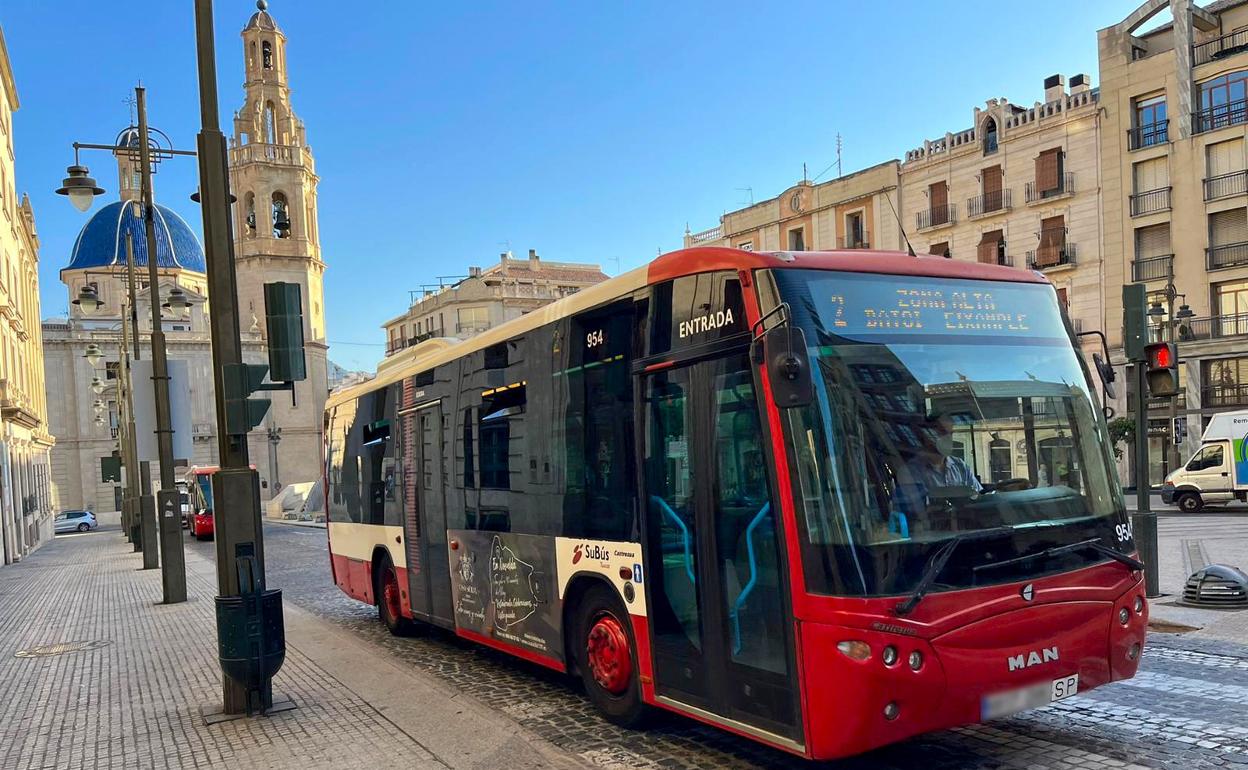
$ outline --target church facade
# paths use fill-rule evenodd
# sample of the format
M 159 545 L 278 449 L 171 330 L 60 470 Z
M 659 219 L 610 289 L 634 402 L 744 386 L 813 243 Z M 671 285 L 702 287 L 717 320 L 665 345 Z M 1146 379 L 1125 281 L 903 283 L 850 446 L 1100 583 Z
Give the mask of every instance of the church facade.
M 316 481 L 321 475 L 321 417 L 328 388 L 322 281 L 323 270 L 316 227 L 316 175 L 303 127 L 291 110 L 286 75 L 285 38 L 268 12 L 262 7 L 241 31 L 246 62 L 245 106 L 237 112 L 229 162 L 232 192 L 238 200 L 233 212 L 240 315 L 244 361 L 266 363 L 263 284 L 280 280 L 301 285 L 308 375 L 292 393 L 271 392 L 272 406 L 263 423 L 249 434 L 249 455 L 260 476 L 264 499 L 291 483 Z M 51 455 L 52 479 L 61 508 L 86 507 L 99 511 L 118 509 L 122 482 L 106 471 L 106 461 L 117 447 L 120 413 L 116 383 L 122 351 L 122 323 L 129 325 L 127 241 L 132 249 L 137 289 L 138 350 L 130 339 L 129 355 L 150 358 L 151 315 L 148 286 L 148 252 L 140 210 L 138 177 L 129 153 L 117 153 L 119 199 L 98 209 L 81 231 L 61 277 L 71 300 L 90 284 L 104 305 L 90 316 L 71 303 L 69 317 L 45 322 L 42 327 L 50 429 L 57 441 Z M 210 302 L 205 255 L 194 229 L 173 210 L 160 205 L 162 189 L 156 188 L 156 262 L 162 303 L 176 287 L 186 295 L 191 308 L 179 314 L 167 309 L 162 316 L 169 358 L 188 361 L 193 457 L 178 459 L 180 468 L 218 464 L 213 370 L 208 310 Z M 115 145 L 126 146 L 138 137 L 132 125 L 121 132 Z M 103 356 L 94 367 L 84 355 L 89 344 L 98 345 Z M 159 479 L 158 468 L 152 467 L 151 479 Z

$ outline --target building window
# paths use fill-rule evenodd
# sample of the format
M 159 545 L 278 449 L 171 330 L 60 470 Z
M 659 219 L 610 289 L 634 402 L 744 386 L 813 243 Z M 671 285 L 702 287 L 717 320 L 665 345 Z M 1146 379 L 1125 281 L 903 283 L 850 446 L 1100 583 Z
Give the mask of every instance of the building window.
M 273 62 L 272 45 L 270 41 L 264 41 L 262 44 L 262 56 L 263 68 L 269 70 L 273 69 Z
M 1244 141 L 1241 137 L 1232 140 L 1209 144 L 1206 148 L 1206 172 L 1204 197 L 1206 201 L 1248 193 L 1248 174 L 1245 174 Z
M 1039 198 L 1050 197 L 1064 192 L 1064 154 L 1062 148 L 1051 148 L 1040 153 L 1036 160 L 1035 169 L 1035 185 Z
M 1134 231 L 1135 259 L 1132 266 L 1132 280 L 1137 281 L 1158 280 L 1168 278 L 1173 265 L 1173 253 L 1171 245 L 1169 222 L 1156 225 L 1139 228 Z
M 1139 216 L 1169 209 L 1171 205 L 1167 158 L 1160 157 L 1133 164 L 1133 193 L 1130 199 L 1130 212 L 1132 216 Z
M 1008 264 L 1005 250 L 1006 246 L 1004 238 L 1003 230 L 994 230 L 983 233 L 977 248 L 977 258 L 979 262 L 989 264 L 998 264 L 1003 265 Z
M 292 224 L 289 217 L 287 200 L 282 192 L 274 192 L 272 198 L 272 208 L 273 236 L 277 238 L 290 238 L 292 231 Z
M 273 103 L 270 101 L 265 104 L 263 115 L 263 128 L 264 142 L 268 144 L 276 144 L 275 109 Z
M 749 251 L 754 251 L 754 245 L 752 239 L 751 241 L 745 241 L 738 244 L 737 248 L 742 250 Z
M 1240 208 L 1209 214 L 1209 235 L 1208 268 L 1213 269 L 1248 264 L 1248 210 Z
M 488 308 L 484 307 L 457 308 L 457 334 L 474 334 L 485 330 L 489 328 Z
M 996 122 L 994 118 L 988 117 L 984 123 L 983 128 L 983 155 L 990 155 L 998 151 L 998 131 Z
M 1214 308 L 1218 317 L 1215 321 L 1217 327 L 1214 331 L 1219 336 L 1248 335 L 1248 281 L 1238 281 L 1229 283 L 1214 285 Z
M 248 236 L 254 236 L 256 231 L 255 195 L 251 192 L 247 192 L 244 197 L 245 218 L 244 216 L 245 231 Z
M 929 254 L 939 256 L 946 258 L 951 258 L 951 254 L 948 242 L 933 243 L 929 248 Z
M 1248 70 L 1226 74 L 1199 84 L 1200 107 L 1194 118 L 1194 128 L 1196 132 L 1201 132 L 1243 123 L 1248 119 L 1248 100 L 1246 100 L 1246 84 L 1248 84 Z
M 1041 227 L 1039 235 L 1040 241 L 1037 249 L 1034 266 L 1041 268 L 1066 263 L 1066 229 L 1063 215 L 1041 219 Z
M 1168 126 L 1166 100 L 1164 93 L 1154 96 L 1139 98 L 1135 101 L 1134 119 L 1135 123 L 1131 136 L 1130 149 L 1136 149 L 1162 143 L 1168 141 Z
M 793 251 L 805 251 L 804 228 L 796 228 L 788 232 L 788 250 Z
M 1225 358 L 1201 362 L 1204 369 L 1202 396 L 1202 408 L 1217 407 L 1242 406 L 1248 405 L 1248 357 Z
M 844 248 L 851 249 L 869 248 L 867 233 L 864 222 L 863 213 L 860 211 L 847 214 L 845 218 L 845 231 Z

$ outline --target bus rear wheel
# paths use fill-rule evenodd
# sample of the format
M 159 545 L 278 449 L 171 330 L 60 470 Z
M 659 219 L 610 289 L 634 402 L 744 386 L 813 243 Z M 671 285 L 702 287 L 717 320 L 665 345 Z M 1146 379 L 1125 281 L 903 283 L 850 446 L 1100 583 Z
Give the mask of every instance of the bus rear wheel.
M 380 563 L 374 579 L 379 618 L 393 636 L 408 636 L 414 634 L 415 626 L 412 620 L 401 616 L 401 591 L 397 572 L 389 556 L 385 556 Z
M 577 607 L 573 651 L 586 692 L 594 706 L 611 722 L 626 727 L 636 726 L 644 720 L 646 709 L 641 697 L 635 644 L 629 616 L 614 593 L 604 585 L 595 585 L 586 591 Z

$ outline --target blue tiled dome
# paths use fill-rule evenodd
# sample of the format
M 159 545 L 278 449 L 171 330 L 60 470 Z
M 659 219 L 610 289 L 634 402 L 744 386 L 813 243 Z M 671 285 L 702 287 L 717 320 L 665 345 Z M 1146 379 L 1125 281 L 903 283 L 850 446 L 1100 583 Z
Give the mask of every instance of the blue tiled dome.
M 94 214 L 80 232 L 73 248 L 70 261 L 64 270 L 72 270 L 126 264 L 125 233 L 131 233 L 136 267 L 146 267 L 148 263 L 148 252 L 143 219 L 134 212 L 136 207 L 126 202 L 118 201 L 104 207 Z M 155 223 L 157 267 L 172 269 L 178 268 L 201 273 L 206 273 L 206 263 L 203 250 L 195 234 L 183 219 L 170 209 L 157 205 Z

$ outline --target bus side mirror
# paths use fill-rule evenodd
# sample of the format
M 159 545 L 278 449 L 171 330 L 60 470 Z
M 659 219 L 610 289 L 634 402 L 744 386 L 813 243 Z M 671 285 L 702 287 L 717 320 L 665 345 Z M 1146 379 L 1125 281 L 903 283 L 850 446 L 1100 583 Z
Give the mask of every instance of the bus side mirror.
M 761 351 L 763 364 L 767 367 L 774 402 L 779 408 L 801 407 L 809 404 L 813 399 L 813 384 L 805 337 L 803 330 L 789 323 L 767 331 L 755 344 L 761 343 L 761 349 L 756 347 L 755 359 Z
M 1113 384 L 1116 378 L 1116 375 L 1111 365 L 1101 357 L 1100 353 L 1093 353 L 1093 359 L 1095 367 L 1102 382 L 1105 395 L 1110 399 L 1116 398 L 1115 388 Z

